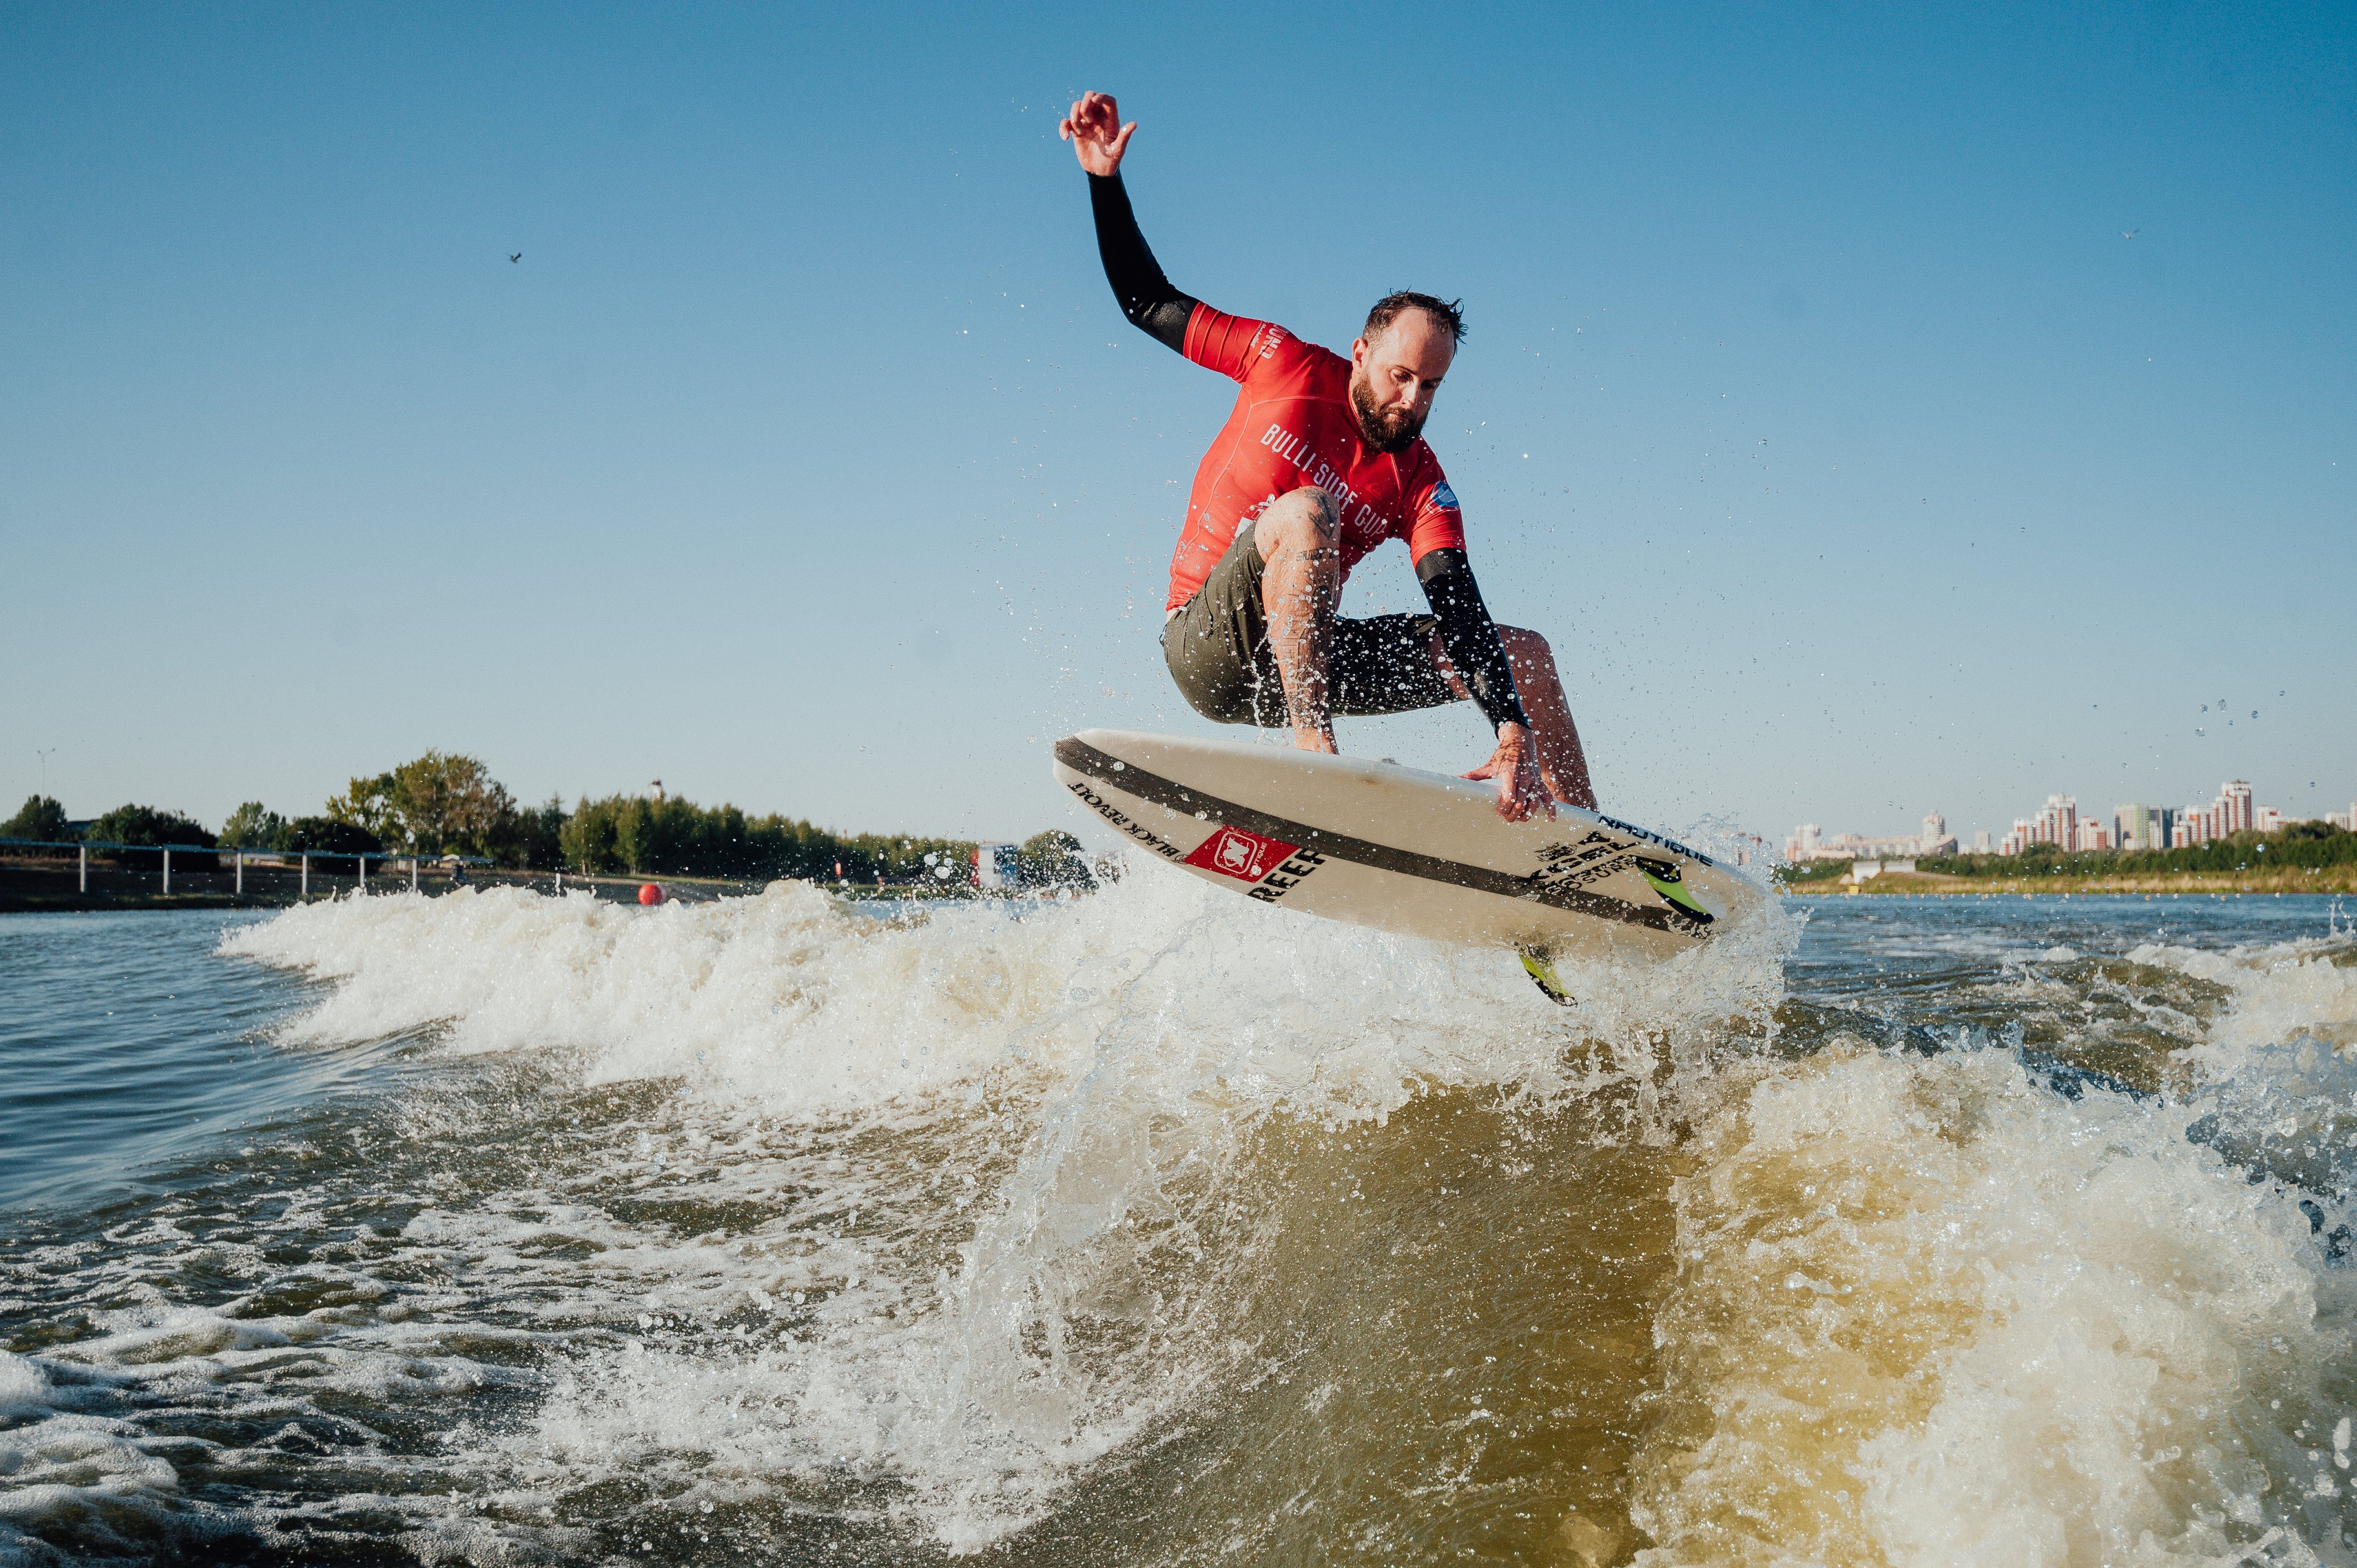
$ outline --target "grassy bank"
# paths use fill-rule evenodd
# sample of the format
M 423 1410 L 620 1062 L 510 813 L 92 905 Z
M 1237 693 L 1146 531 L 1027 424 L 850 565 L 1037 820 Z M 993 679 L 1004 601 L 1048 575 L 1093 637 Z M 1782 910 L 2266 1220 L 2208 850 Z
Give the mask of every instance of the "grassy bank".
M 2137 895 L 2212 895 L 2357 894 L 2357 866 L 2338 866 L 2235 872 L 2178 872 L 2146 875 L 2080 875 L 2060 873 L 2013 877 L 1953 875 L 1925 873 L 1885 873 L 1855 888 L 1840 882 L 1838 875 L 1778 878 L 1784 892 L 1798 896 L 1867 896 L 2021 897 L 2105 894 Z

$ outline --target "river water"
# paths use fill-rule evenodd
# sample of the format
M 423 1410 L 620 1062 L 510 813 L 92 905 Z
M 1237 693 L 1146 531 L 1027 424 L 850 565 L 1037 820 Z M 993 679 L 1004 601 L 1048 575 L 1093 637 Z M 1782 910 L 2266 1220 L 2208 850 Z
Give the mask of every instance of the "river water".
M 1151 868 L 1092 898 L 862 913 L 800 884 L 739 900 L 644 909 L 509 889 L 350 898 L 272 915 L 8 916 L 0 930 L 0 1562 L 1011 1563 L 2355 1564 L 2351 1173 L 2357 1165 L 2357 939 L 2323 899 L 1796 900 L 1650 972 L 1564 965 L 1578 1005 L 1551 1006 L 1508 958 L 1405 941 L 1262 908 Z

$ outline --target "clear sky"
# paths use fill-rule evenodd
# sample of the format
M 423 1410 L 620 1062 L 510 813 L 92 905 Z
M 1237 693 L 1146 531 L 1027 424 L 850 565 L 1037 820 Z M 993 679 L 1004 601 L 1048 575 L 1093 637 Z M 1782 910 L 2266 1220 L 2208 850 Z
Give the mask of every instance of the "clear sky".
M 1968 835 L 2069 790 L 2088 809 L 2204 800 L 2229 776 L 2293 813 L 2346 809 L 2357 788 L 2352 646 L 2357 8 L 2146 1 L 2133 5 L 1413 7 L 11 6 L 0 27 L 0 789 L 10 811 L 40 779 L 79 818 L 135 800 L 219 820 L 250 797 L 290 815 L 430 746 L 475 753 L 525 800 L 643 788 L 857 828 L 1011 837 L 1080 822 L 1048 782 L 1046 744 L 1088 725 L 1207 731 L 1168 688 L 1155 635 L 1187 481 L 1234 393 L 1122 322 L 1097 265 L 1082 177 L 1053 127 L 1081 89 L 1109 90 L 1141 124 L 1125 169 L 1143 227 L 1179 288 L 1345 349 L 1369 301 L 1393 286 L 1464 297 L 1469 334 L 1426 432 L 1465 503 L 1474 564 L 1496 614 L 1553 638 L 1608 811 L 1657 825 L 1900 832 L 1934 808 Z M 1343 747 L 1460 770 L 1487 755 L 1486 725 L 1469 707 L 1342 726 Z M 1343 613 L 1421 607 L 1394 545 L 1353 576 Z

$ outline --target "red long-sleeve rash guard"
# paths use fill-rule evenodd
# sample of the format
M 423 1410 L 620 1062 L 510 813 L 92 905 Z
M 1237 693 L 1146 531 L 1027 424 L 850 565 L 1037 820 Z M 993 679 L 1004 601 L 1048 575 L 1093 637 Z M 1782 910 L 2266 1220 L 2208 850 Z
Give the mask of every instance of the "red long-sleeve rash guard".
M 1436 456 L 1421 438 L 1401 454 L 1382 454 L 1367 446 L 1349 395 L 1351 361 L 1271 323 L 1234 317 L 1197 302 L 1187 321 L 1183 351 L 1187 358 L 1242 383 L 1235 407 L 1198 467 L 1184 525 L 1172 561 L 1168 608 L 1179 607 L 1199 588 L 1242 527 L 1280 495 L 1308 485 L 1332 495 L 1340 511 L 1340 570 L 1345 580 L 1357 562 L 1386 540 L 1403 539 L 1416 562 L 1435 549 L 1465 549 L 1461 513 Z

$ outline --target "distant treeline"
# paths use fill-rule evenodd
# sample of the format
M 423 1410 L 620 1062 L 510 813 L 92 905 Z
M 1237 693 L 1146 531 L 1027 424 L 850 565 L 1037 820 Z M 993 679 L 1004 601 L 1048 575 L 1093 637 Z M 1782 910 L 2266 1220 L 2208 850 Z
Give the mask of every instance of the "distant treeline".
M 55 843 L 81 840 L 95 843 L 212 847 L 220 841 L 193 820 L 175 812 L 140 805 L 123 805 L 75 831 L 56 799 L 37 795 L 29 798 L 16 814 L 0 826 L 0 836 Z M 139 869 L 153 869 L 161 864 L 161 853 L 106 852 L 100 857 Z M 218 869 L 218 857 L 201 854 L 181 854 L 175 863 L 178 869 L 192 872 Z M 71 856 L 72 850 L 11 849 L 12 854 L 37 858 Z
M 2034 843 L 2014 857 L 1980 854 L 1918 859 L 1919 871 L 1963 876 L 2017 878 L 2025 875 L 2126 876 L 2201 872 L 2230 873 L 2249 870 L 2319 867 L 2357 863 L 2357 835 L 2321 820 L 2291 823 L 2273 832 L 2240 832 L 2208 843 L 2165 851 L 2107 851 L 2065 854 L 2050 843 Z
M 962 868 L 971 865 L 975 845 L 972 842 L 868 834 L 844 835 L 778 814 L 749 818 L 733 804 L 706 809 L 683 800 L 651 800 L 619 795 L 579 803 L 560 827 L 559 843 L 565 865 L 592 871 L 653 873 L 751 880 L 791 877 L 872 881 L 880 871 L 888 880 L 911 880 L 951 860 Z
M 784 877 L 860 882 L 963 881 L 968 879 L 978 844 L 974 841 L 868 833 L 841 834 L 778 814 L 749 818 L 733 804 L 705 809 L 686 800 L 616 796 L 581 802 L 562 824 L 558 838 L 565 865 L 590 871 L 628 871 L 756 881 Z M 1069 833 L 1052 830 L 1028 840 L 1017 850 L 1017 878 L 1028 886 L 1087 886 L 1092 880 L 1080 843 Z
M 477 758 L 430 752 L 387 773 L 354 779 L 317 815 L 285 818 L 257 801 L 241 804 L 217 834 L 181 813 L 136 804 L 119 807 L 74 832 L 57 800 L 35 795 L 0 830 L 0 837 L 312 854 L 466 855 L 508 868 L 702 876 L 752 881 L 780 878 L 960 882 L 968 879 L 977 846 L 973 841 L 869 833 L 844 834 L 777 814 L 750 818 L 732 804 L 707 809 L 684 800 L 617 796 L 577 802 L 569 812 L 556 797 L 537 807 L 521 807 Z M 1027 840 L 1017 854 L 1017 878 L 1033 886 L 1080 886 L 1092 882 L 1079 842 L 1068 833 L 1050 831 Z M 176 854 L 175 868 L 202 871 L 214 857 Z M 160 854 L 116 854 L 120 860 L 160 861 Z

